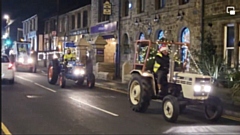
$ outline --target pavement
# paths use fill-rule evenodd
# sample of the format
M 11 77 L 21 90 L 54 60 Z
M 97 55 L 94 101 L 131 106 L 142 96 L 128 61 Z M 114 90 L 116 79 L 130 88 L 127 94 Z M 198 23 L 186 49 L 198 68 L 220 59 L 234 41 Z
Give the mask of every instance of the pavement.
M 46 74 L 39 72 L 38 73 L 16 72 L 16 82 L 14 85 L 2 84 L 2 119 L 1 124 L 3 134 L 64 134 L 62 135 L 70 134 L 198 134 L 239 134 L 240 130 L 240 119 L 234 116 L 224 115 L 222 119 L 216 123 L 211 123 L 206 120 L 205 119 L 201 109 L 196 107 L 188 107 L 178 119 L 177 123 L 169 123 L 164 120 L 161 114 L 161 102 L 152 101 L 150 106 L 146 113 L 135 113 L 130 108 L 129 101 L 127 100 L 126 91 L 115 89 L 101 87 L 101 83 L 96 83 L 97 88 L 89 89 L 84 86 L 76 86 L 73 81 L 67 81 L 67 87 L 63 89 L 56 85 L 50 85 L 47 81 Z

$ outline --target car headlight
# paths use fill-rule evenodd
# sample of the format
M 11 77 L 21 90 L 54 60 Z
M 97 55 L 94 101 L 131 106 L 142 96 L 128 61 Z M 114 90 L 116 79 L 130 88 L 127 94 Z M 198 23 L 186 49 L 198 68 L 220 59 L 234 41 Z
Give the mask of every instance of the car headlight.
M 28 63 L 33 63 L 33 59 L 31 58 L 29 58 L 28 61 Z
M 195 93 L 196 92 L 200 92 L 201 90 L 201 86 L 199 85 L 195 85 L 194 88 Z
M 84 70 L 76 69 L 74 71 L 75 76 L 76 75 L 81 75 L 85 74 L 85 71 Z
M 19 58 L 19 62 L 23 63 L 24 61 L 24 59 L 23 58 Z
M 205 92 L 210 92 L 211 90 L 211 86 L 207 85 L 205 85 L 203 89 L 204 89 Z
M 55 53 L 53 56 L 53 59 L 58 59 L 58 57 Z

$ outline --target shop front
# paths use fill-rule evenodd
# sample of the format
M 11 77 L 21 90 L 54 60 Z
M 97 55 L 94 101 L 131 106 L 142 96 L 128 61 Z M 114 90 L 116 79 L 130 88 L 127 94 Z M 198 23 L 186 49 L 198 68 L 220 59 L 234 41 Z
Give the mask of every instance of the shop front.
M 117 40 L 116 36 L 117 28 L 117 21 L 108 23 L 100 24 L 96 25 L 92 27 L 91 26 L 90 32 L 92 39 L 95 39 L 95 44 L 94 42 L 90 43 L 96 46 L 96 55 L 95 53 L 97 59 L 96 62 L 114 63 L 115 63 L 116 46 Z M 103 42 L 99 41 L 100 39 L 104 40 Z M 96 40 L 97 39 L 99 40 Z

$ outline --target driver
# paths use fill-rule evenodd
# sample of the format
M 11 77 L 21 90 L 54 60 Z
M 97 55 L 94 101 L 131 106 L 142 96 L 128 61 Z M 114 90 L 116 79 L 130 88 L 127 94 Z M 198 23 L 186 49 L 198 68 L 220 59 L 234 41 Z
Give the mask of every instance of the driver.
M 169 63 L 170 59 L 168 53 L 168 47 L 164 46 L 162 47 L 161 47 L 155 57 L 155 61 L 153 69 L 154 73 L 157 75 L 157 82 L 158 88 L 158 92 L 161 92 L 162 85 L 167 82 L 167 75 L 169 72 Z
M 64 55 L 64 60 L 65 62 L 73 60 L 76 60 L 76 56 L 73 54 L 72 54 L 70 49 L 68 49 L 67 52 L 68 53 Z

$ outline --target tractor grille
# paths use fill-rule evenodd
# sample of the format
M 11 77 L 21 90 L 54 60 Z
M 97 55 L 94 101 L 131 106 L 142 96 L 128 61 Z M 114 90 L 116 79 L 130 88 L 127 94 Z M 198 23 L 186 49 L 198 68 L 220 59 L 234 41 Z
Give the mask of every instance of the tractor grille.
M 207 83 L 211 83 L 211 78 L 195 78 L 195 83 L 206 84 Z

